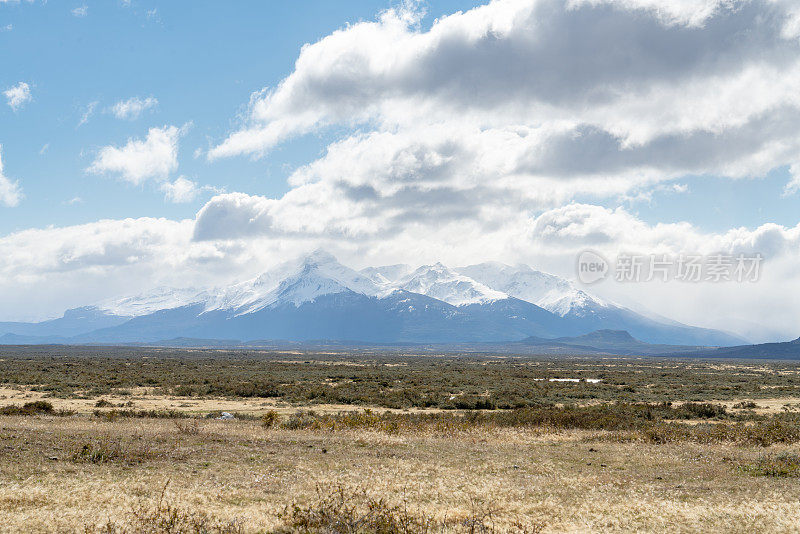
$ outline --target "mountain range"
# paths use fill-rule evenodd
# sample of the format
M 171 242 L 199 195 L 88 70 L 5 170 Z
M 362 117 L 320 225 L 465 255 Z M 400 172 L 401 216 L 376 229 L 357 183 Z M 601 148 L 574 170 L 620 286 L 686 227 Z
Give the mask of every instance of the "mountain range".
M 261 340 L 361 342 L 368 343 L 492 343 L 582 336 L 599 330 L 624 331 L 640 342 L 651 344 L 705 346 L 743 345 L 746 341 L 730 333 L 690 326 L 659 317 L 647 316 L 585 292 L 570 281 L 523 265 L 511 266 L 498 263 L 485 263 L 452 269 L 440 263 L 415 268 L 405 265 L 371 267 L 357 271 L 339 263 L 332 255 L 318 250 L 307 256 L 287 262 L 252 279 L 228 286 L 211 288 L 158 288 L 141 295 L 122 297 L 66 311 L 62 318 L 36 323 L 0 323 L 0 344 L 69 343 L 146 343 L 181 338 L 246 342 Z

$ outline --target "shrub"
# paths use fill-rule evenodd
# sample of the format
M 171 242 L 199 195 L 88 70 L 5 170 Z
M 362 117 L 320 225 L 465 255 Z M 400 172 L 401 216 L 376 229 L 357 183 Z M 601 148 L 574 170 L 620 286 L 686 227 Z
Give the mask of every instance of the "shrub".
M 349 491 L 339 485 L 327 495 L 323 495 L 318 488 L 319 501 L 307 506 L 300 506 L 296 504 L 286 510 L 280 515 L 286 527 L 283 531 L 298 531 L 306 533 L 355 533 L 368 532 L 385 534 L 426 533 L 433 530 L 433 522 L 424 515 L 412 515 L 404 508 L 388 505 L 385 500 L 372 498 L 362 491 Z
M 202 430 L 198 420 L 194 419 L 190 421 L 184 421 L 176 418 L 173 422 L 179 434 L 194 435 L 199 435 Z
M 57 414 L 50 402 L 40 400 L 26 403 L 21 407 L 14 405 L 10 405 L 0 408 L 0 415 L 23 415 L 50 414 L 48 415 Z
M 261 423 L 263 427 L 268 428 L 272 428 L 276 426 L 280 423 L 280 417 L 277 411 L 273 410 L 270 410 L 261 416 Z
M 241 534 L 245 531 L 239 521 L 222 521 L 202 511 L 189 511 L 167 502 L 165 498 L 166 485 L 158 501 L 153 504 L 144 503 L 133 508 L 129 514 L 127 525 L 121 525 L 110 521 L 98 529 L 86 526 L 83 530 L 87 533 L 99 531 L 100 534 L 123 534 L 128 532 L 140 534 Z
M 685 418 L 700 418 L 704 419 L 719 418 L 727 416 L 727 410 L 724 405 L 707 403 L 690 403 L 684 403 L 678 411 L 681 412 L 685 412 L 686 416 Z
M 498 512 L 472 501 L 469 513 L 462 516 L 455 516 L 439 521 L 420 512 L 412 512 L 406 504 L 392 505 L 384 499 L 371 496 L 364 490 L 350 489 L 338 485 L 326 491 L 317 487 L 317 498 L 312 504 L 287 506 L 280 515 L 284 525 L 277 529 L 278 533 L 300 532 L 310 534 L 357 534 L 361 533 L 392 534 L 425 534 L 437 532 L 455 532 L 467 534 L 493 534 L 497 532 L 513 532 L 523 534 L 537 534 L 544 528 L 542 524 L 525 524 L 519 521 L 513 523 L 510 530 L 498 529 L 493 521 Z
M 756 462 L 752 464 L 743 466 L 743 469 L 755 476 L 784 477 L 800 477 L 800 456 L 792 453 L 785 452 L 778 454 L 769 454 L 760 456 Z
M 129 441 L 113 440 L 105 436 L 104 438 L 94 439 L 75 446 L 70 456 L 70 460 L 75 463 L 89 463 L 94 464 L 121 463 L 131 465 L 140 464 L 146 461 L 151 460 L 166 458 L 168 451 L 159 451 L 146 441 L 134 439 Z

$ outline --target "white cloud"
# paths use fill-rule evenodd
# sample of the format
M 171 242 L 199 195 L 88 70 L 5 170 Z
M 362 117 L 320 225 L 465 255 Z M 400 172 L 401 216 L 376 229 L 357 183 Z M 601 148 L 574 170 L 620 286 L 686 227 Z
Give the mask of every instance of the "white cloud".
M 380 132 L 404 134 L 410 140 L 431 127 L 445 127 L 456 143 L 463 143 L 476 132 L 536 132 L 525 148 L 526 165 L 516 170 L 535 190 L 539 179 L 562 181 L 581 177 L 596 178 L 590 188 L 604 194 L 608 176 L 622 176 L 637 188 L 642 181 L 668 180 L 689 173 L 744 177 L 761 177 L 774 167 L 796 164 L 800 135 L 794 126 L 800 116 L 800 42 L 791 27 L 799 18 L 790 2 L 762 0 L 738 3 L 721 0 L 683 0 L 667 3 L 654 0 L 497 0 L 489 4 L 437 20 L 428 31 L 419 30 L 409 6 L 387 11 L 376 21 L 353 24 L 303 48 L 293 72 L 278 85 L 252 94 L 246 125 L 208 152 L 209 159 L 245 154 L 260 155 L 289 138 L 338 124 L 357 125 Z
M 72 15 L 76 17 L 81 18 L 86 17 L 88 13 L 88 6 L 86 5 L 82 5 L 71 10 Z
M 116 118 L 123 120 L 134 120 L 139 118 L 144 111 L 154 108 L 158 105 L 158 100 L 153 97 L 148 97 L 143 99 L 138 97 L 134 97 L 129 99 L 119 101 L 112 106 L 109 110 Z
M 118 174 L 125 180 L 135 184 L 140 184 L 146 180 L 153 179 L 160 181 L 166 180 L 178 167 L 177 155 L 179 138 L 182 134 L 182 130 L 174 126 L 166 126 L 162 128 L 151 128 L 144 140 L 130 139 L 123 147 L 108 146 L 101 148 L 97 156 L 87 171 L 96 174 Z
M 166 200 L 175 203 L 187 203 L 196 200 L 199 195 L 204 192 L 213 192 L 220 193 L 220 189 L 209 186 L 200 186 L 195 182 L 181 176 L 174 181 L 162 183 L 160 187 L 165 194 Z
M 2 157 L 2 147 L 0 144 L 0 204 L 9 207 L 17 206 L 23 197 L 21 188 L 18 183 L 12 180 L 4 175 Z
M 8 104 L 11 108 L 15 112 L 32 100 L 31 92 L 29 84 L 24 82 L 19 82 L 18 84 L 9 88 L 3 92 L 6 98 Z
M 15 182 L 3 174 L 3 146 L 0 144 L 0 205 L 11 207 L 17 206 L 22 198 L 22 190 L 19 185 L 19 182 Z

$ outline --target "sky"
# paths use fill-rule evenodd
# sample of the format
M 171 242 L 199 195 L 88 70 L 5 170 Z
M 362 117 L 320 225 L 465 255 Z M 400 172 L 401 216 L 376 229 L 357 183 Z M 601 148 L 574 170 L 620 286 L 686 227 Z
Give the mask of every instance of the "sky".
M 792 0 L 582 0 L 233 2 L 116 0 L 88 1 L 0 0 L 0 320 L 32 320 L 58 316 L 67 308 L 163 286 L 208 286 L 246 279 L 289 258 L 323 247 L 354 268 L 391 263 L 463 265 L 488 261 L 527 265 L 574 278 L 576 257 L 587 248 L 613 259 L 623 253 L 647 255 L 762 255 L 761 278 L 751 283 L 603 282 L 590 288 L 601 296 L 688 323 L 724 329 L 760 339 L 791 339 L 800 335 L 800 23 L 800 8 Z

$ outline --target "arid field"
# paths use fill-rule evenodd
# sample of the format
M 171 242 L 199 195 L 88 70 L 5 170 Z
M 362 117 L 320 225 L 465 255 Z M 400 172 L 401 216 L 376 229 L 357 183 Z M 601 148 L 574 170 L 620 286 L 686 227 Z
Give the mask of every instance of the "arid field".
M 219 360 L 181 355 L 187 383 L 171 383 L 175 375 L 149 386 L 149 365 L 132 353 L 97 362 L 95 354 L 30 355 L 5 353 L 0 362 L 0 532 L 149 532 L 153 533 L 254 532 L 782 532 L 800 532 L 800 383 L 792 363 L 625 360 L 506 360 L 494 367 L 496 359 L 406 358 L 375 359 L 360 355 L 261 355 Z M 263 365 L 265 383 L 279 374 L 292 398 L 228 395 L 197 391 L 197 383 L 216 387 L 215 376 L 202 377 L 206 365 L 256 374 Z M 487 402 L 485 409 L 460 409 L 444 404 L 392 406 L 400 389 L 414 386 L 436 399 L 474 396 Z M 478 383 L 473 366 L 488 367 L 495 382 L 505 377 L 523 405 L 498 409 L 501 387 Z M 335 389 L 346 380 L 360 384 L 363 401 L 333 402 Z M 670 398 L 655 399 L 650 383 L 658 379 L 687 383 Z M 116 385 L 90 384 L 95 370 L 117 365 Z M 439 379 L 416 380 L 417 365 L 429 371 L 442 366 Z M 303 387 L 316 393 L 313 398 L 294 398 Z M 521 395 L 525 380 L 539 397 Z M 386 373 L 404 378 L 386 384 Z M 165 355 L 159 365 L 172 365 Z

